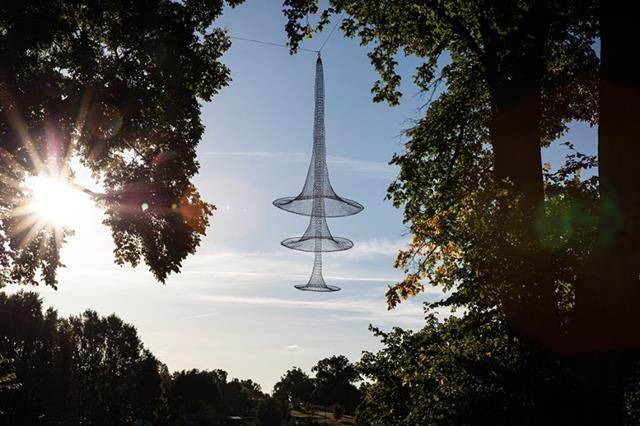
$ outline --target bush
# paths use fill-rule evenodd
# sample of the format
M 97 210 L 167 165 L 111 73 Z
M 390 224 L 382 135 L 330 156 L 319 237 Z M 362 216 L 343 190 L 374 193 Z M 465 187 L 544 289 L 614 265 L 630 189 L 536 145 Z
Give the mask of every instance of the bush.
M 335 419 L 338 420 L 342 418 L 344 414 L 344 407 L 340 405 L 334 405 L 333 410 L 333 414 Z
M 261 426 L 280 426 L 282 422 L 283 417 L 280 409 L 277 402 L 271 397 L 267 397 L 260 403 L 257 410 L 257 414 L 258 424 Z

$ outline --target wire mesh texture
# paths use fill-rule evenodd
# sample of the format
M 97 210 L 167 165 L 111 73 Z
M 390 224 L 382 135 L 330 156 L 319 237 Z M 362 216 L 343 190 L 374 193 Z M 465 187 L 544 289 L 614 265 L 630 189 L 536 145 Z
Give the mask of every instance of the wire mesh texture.
M 358 202 L 337 196 L 330 183 L 326 158 L 324 114 L 325 103 L 323 66 L 319 53 L 316 63 L 315 88 L 315 103 L 313 137 L 313 147 L 310 164 L 305 182 L 301 192 L 298 196 L 280 198 L 272 202 L 275 206 L 288 212 L 303 215 L 310 216 L 310 223 L 302 236 L 285 239 L 281 244 L 287 248 L 315 253 L 313 269 L 311 276 L 307 284 L 294 286 L 300 290 L 315 291 L 337 291 L 341 288 L 326 284 L 322 275 L 322 252 L 344 251 L 353 247 L 353 242 L 345 238 L 335 237 L 331 234 L 325 218 L 355 215 L 364 209 Z

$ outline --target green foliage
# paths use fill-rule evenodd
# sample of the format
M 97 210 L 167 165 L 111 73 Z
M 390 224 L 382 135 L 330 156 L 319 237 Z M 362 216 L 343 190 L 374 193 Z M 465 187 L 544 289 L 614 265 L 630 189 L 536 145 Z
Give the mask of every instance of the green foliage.
M 220 406 L 221 398 L 219 384 L 222 380 L 226 381 L 226 377 L 222 378 L 216 371 L 208 372 L 202 372 L 195 370 L 185 371 L 174 374 L 171 387 L 171 415 L 175 422 L 179 424 L 188 424 L 210 416 L 216 416 L 215 409 Z
M 431 424 L 446 425 L 479 424 L 509 425 L 514 424 L 534 424 L 536 404 L 552 404 L 553 396 L 561 379 L 560 366 L 528 350 L 518 339 L 508 335 L 504 320 L 491 313 L 469 312 L 461 318 L 454 317 L 439 322 L 433 314 L 429 315 L 424 328 L 416 333 L 396 328 L 387 333 L 371 328 L 375 335 L 381 338 L 383 349 L 377 353 L 365 352 L 357 367 L 367 382 L 362 404 L 358 407 L 357 418 L 365 422 L 393 425 Z
M 20 385 L 14 381 L 17 379 L 15 373 L 11 372 L 6 372 L 10 367 L 12 363 L 12 359 L 0 358 L 0 391 L 6 390 L 15 389 Z
M 177 372 L 172 377 L 170 393 L 171 424 L 199 424 L 203 422 L 220 421 L 229 415 L 244 416 L 250 417 L 254 415 L 259 403 L 263 400 L 264 396 L 259 385 L 249 380 L 242 380 L 234 379 L 227 382 L 227 374 L 224 370 L 201 371 L 193 368 L 193 370 Z
M 312 378 L 298 367 L 294 367 L 286 372 L 274 386 L 273 393 L 273 398 L 277 401 L 282 412 L 288 414 L 291 408 L 306 411 L 314 404 L 326 407 L 339 406 L 344 412 L 353 413 L 358 405 L 362 396 L 360 390 L 354 385 L 362 379 L 354 366 L 344 355 L 336 355 L 319 360 L 311 370 L 316 376 Z
M 278 402 L 283 413 L 288 413 L 290 406 L 300 406 L 305 403 L 311 401 L 315 386 L 314 381 L 298 367 L 294 367 L 287 371 L 274 386 L 272 394 L 274 399 Z
M 342 405 L 348 413 L 352 413 L 358 404 L 360 398 L 359 389 L 353 384 L 361 379 L 353 364 L 343 355 L 335 356 L 335 355 L 321 360 L 311 369 L 315 374 L 313 398 L 313 402 L 321 405 L 328 406 L 336 404 Z
M 214 207 L 202 200 L 191 180 L 198 170 L 196 148 L 204 129 L 200 119 L 200 101 L 208 101 L 229 82 L 229 70 L 218 60 L 230 44 L 223 30 L 212 27 L 213 20 L 220 15 L 225 4 L 223 0 L 191 0 L 187 1 L 155 0 L 136 2 L 106 1 L 30 0 L 25 3 L 3 2 L 0 8 L 0 133 L 0 162 L 2 169 L 0 184 L 0 274 L 2 282 L 37 283 L 38 270 L 45 284 L 56 286 L 56 270 L 60 267 L 59 250 L 69 232 L 43 225 L 23 211 L 32 196 L 23 184 L 27 177 L 42 174 L 73 181 L 70 159 L 78 158 L 108 190 L 96 199 L 106 210 L 105 223 L 111 228 L 115 245 L 115 259 L 118 264 L 145 262 L 159 281 L 164 281 L 170 273 L 177 272 L 186 256 L 194 252 L 204 234 Z M 234 7 L 242 1 L 232 0 L 225 2 Z

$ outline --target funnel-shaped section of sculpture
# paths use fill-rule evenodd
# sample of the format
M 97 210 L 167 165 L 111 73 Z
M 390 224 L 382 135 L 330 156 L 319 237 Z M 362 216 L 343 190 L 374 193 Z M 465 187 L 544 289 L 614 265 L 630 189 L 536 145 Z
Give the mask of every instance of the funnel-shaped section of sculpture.
M 311 161 L 303 188 L 299 195 L 291 197 L 286 197 L 275 200 L 273 204 L 277 207 L 289 212 L 308 216 L 319 215 L 320 213 L 314 210 L 314 200 L 321 198 L 324 202 L 324 210 L 321 214 L 325 217 L 337 217 L 355 215 L 365 208 L 358 202 L 337 196 L 330 183 L 326 160 L 325 130 L 324 121 L 324 86 L 322 60 L 318 58 L 316 65 L 315 98 L 315 107 L 313 137 L 313 149 Z
M 288 248 L 308 252 L 330 252 L 347 250 L 353 247 L 353 242 L 346 238 L 336 237 L 332 236 L 324 216 L 312 216 L 309 224 L 305 232 L 302 236 L 289 238 L 281 242 L 282 245 Z
M 307 284 L 303 285 L 295 285 L 294 288 L 305 291 L 326 292 L 340 291 L 340 288 L 336 286 L 326 284 L 322 275 L 322 256 L 320 251 L 315 253 L 314 265 L 311 276 Z
M 273 203 L 275 206 L 289 212 L 309 216 L 313 216 L 313 205 L 316 198 L 322 198 L 325 208 L 323 214 L 324 217 L 341 217 L 354 215 L 365 209 L 360 203 L 337 195 L 331 186 L 329 179 L 326 161 L 321 167 L 322 172 L 316 173 L 313 167 L 309 169 L 305 184 L 300 194 L 294 197 L 285 197 L 277 199 Z M 312 156 L 312 166 L 316 160 Z M 317 176 L 321 173 L 324 176 Z

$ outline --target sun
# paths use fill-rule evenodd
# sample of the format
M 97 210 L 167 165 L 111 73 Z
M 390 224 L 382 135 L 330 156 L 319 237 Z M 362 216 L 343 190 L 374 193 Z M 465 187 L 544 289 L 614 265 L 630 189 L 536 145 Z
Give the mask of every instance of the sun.
M 87 206 L 88 201 L 86 195 L 64 180 L 45 175 L 38 175 L 30 177 L 25 180 L 25 185 L 32 193 L 32 199 L 29 204 L 30 213 L 38 217 L 39 221 L 54 226 L 71 226 L 80 219 Z

